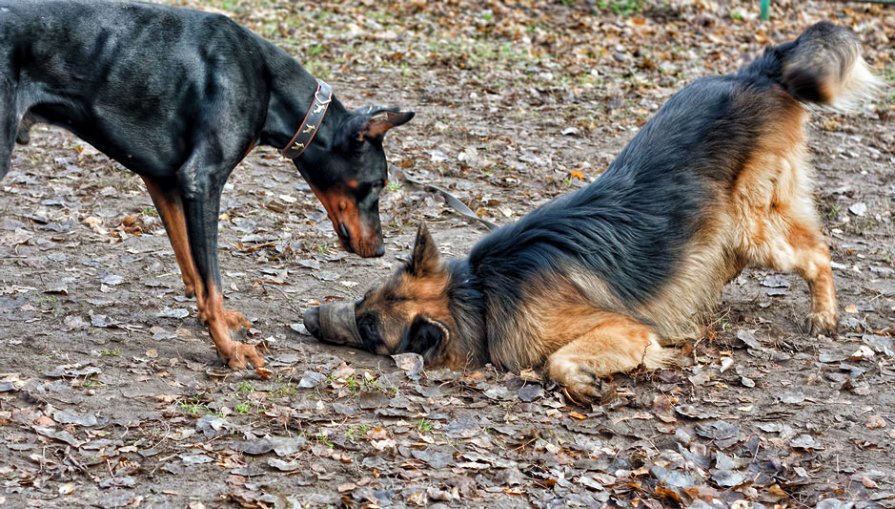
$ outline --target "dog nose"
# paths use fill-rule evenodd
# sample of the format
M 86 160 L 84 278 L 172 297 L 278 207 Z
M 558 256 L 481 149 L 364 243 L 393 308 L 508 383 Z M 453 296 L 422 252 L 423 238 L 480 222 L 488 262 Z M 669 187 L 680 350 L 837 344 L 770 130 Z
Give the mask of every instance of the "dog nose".
M 303 319 L 305 327 L 312 336 L 319 339 L 320 337 L 320 314 L 319 307 L 315 307 L 307 310 L 303 315 Z
M 374 257 L 380 257 L 384 255 L 385 253 L 385 249 L 384 244 L 380 242 L 378 246 L 376 248 L 374 252 Z
M 350 243 L 351 235 L 350 237 L 350 232 L 347 228 L 344 223 L 339 223 L 338 230 L 338 234 L 341 239 L 347 243 Z

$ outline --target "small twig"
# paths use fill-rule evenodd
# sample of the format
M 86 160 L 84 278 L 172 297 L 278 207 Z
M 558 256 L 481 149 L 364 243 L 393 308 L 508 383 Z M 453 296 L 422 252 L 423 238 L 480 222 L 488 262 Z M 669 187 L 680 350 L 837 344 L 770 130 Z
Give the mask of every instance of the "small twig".
M 490 230 L 496 229 L 499 225 L 480 217 L 464 203 L 448 191 L 443 188 L 436 185 L 423 182 L 415 179 L 409 176 L 404 172 L 399 170 L 394 170 L 393 173 L 398 180 L 410 187 L 424 190 L 432 193 L 441 195 L 445 200 L 448 205 L 452 207 L 455 211 L 464 216 L 480 223 Z

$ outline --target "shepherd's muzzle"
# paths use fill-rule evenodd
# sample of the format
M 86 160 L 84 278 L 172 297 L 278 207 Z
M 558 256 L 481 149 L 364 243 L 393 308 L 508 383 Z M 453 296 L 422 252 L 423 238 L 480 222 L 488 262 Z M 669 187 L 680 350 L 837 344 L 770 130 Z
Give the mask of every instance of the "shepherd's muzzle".
M 318 307 L 307 310 L 303 316 L 305 326 L 309 333 L 321 341 L 341 345 L 353 345 L 358 346 L 364 344 L 358 331 L 355 315 L 355 306 L 353 302 L 337 303 L 324 304 Z

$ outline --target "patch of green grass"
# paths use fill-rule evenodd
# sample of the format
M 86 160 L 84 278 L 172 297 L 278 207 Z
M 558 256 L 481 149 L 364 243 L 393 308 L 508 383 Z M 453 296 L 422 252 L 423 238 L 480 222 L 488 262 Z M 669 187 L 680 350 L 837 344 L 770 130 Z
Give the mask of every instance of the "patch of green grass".
M 526 26 L 526 33 L 533 33 L 539 30 L 546 30 L 550 27 L 546 23 L 542 22 L 536 22 Z
M 325 51 L 325 47 L 321 44 L 317 43 L 307 48 L 306 52 L 308 56 L 313 57 L 318 57 L 322 55 Z
M 270 396 L 276 398 L 288 398 L 295 397 L 298 392 L 294 384 L 289 383 L 284 385 L 283 385 L 270 392 Z
M 382 22 L 389 22 L 394 20 L 394 16 L 390 13 L 386 11 L 368 11 L 364 14 L 370 18 Z
M 96 380 L 92 379 L 85 379 L 82 383 L 82 387 L 87 388 L 94 388 L 99 387 L 103 384 L 102 383 Z
M 193 416 L 197 416 L 210 412 L 205 402 L 195 397 L 193 398 L 183 399 L 176 402 L 177 406 L 183 411 Z
M 893 85 L 895 85 L 895 66 L 887 68 L 884 72 L 883 79 L 887 82 Z
M 51 305 L 56 303 L 58 299 L 55 296 L 51 295 L 43 295 L 38 299 L 37 303 L 40 305 Z
M 159 217 L 158 211 L 153 207 L 147 207 L 141 211 L 141 214 L 144 215 L 152 217 Z
M 419 433 L 430 433 L 433 429 L 433 423 L 426 418 L 422 418 L 414 425 Z
M 365 424 L 360 424 L 351 426 L 345 431 L 346 438 L 355 442 L 366 437 L 367 433 L 372 429 L 369 425 Z
M 247 395 L 255 390 L 251 383 L 245 381 L 241 381 L 237 386 L 237 390 L 240 395 Z
M 330 68 L 331 62 L 325 61 L 307 60 L 303 62 L 303 64 L 307 71 L 312 74 L 312 75 L 321 79 L 327 80 L 332 78 L 331 67 Z
M 105 349 L 100 352 L 101 357 L 118 357 L 121 355 L 121 351 L 118 349 Z
M 214 2 L 211 2 L 212 6 L 218 9 L 226 11 L 233 12 L 236 8 L 239 0 L 218 0 Z
M 390 180 L 386 188 L 387 191 L 392 192 L 398 191 L 401 190 L 402 186 L 401 186 L 400 182 L 399 182 L 395 180 Z
M 642 0 L 599 0 L 597 3 L 597 7 L 603 10 L 609 10 L 616 15 L 627 16 L 640 12 L 642 9 Z
M 334 443 L 329 439 L 327 435 L 322 432 L 321 432 L 315 437 L 318 442 L 331 449 L 334 448 Z
M 361 383 L 356 377 L 352 376 L 346 379 L 346 387 L 351 393 L 356 393 L 360 392 L 361 388 Z
M 241 402 L 234 406 L 234 411 L 239 414 L 244 415 L 249 413 L 251 409 L 251 404 L 248 402 Z
M 827 215 L 828 219 L 834 219 L 838 217 L 841 213 L 842 209 L 841 205 L 837 204 L 833 204 L 829 209 Z

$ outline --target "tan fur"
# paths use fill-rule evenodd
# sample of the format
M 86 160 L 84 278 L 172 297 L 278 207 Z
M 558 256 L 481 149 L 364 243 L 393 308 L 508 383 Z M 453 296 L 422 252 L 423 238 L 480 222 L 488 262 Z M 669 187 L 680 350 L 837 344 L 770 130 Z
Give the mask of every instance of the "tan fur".
M 810 176 L 804 130 L 807 114 L 800 104 L 780 90 L 776 120 L 767 126 L 751 150 L 749 159 L 731 189 L 718 188 L 718 201 L 712 205 L 711 217 L 691 241 L 678 270 L 652 300 L 634 309 L 619 309 L 619 302 L 596 275 L 574 272 L 567 281 L 555 275 L 532 283 L 525 293 L 528 298 L 513 323 L 517 339 L 491 351 L 498 361 L 511 366 L 537 365 L 546 360 L 546 373 L 581 398 L 597 396 L 596 379 L 611 373 L 629 371 L 640 365 L 653 369 L 667 364 L 674 352 L 659 345 L 699 335 L 699 315 L 712 307 L 725 284 L 748 265 L 798 273 L 807 281 L 812 292 L 811 326 L 827 332 L 836 326 L 836 305 L 829 253 L 823 239 L 811 195 Z M 638 320 L 637 316 L 649 321 L 650 326 Z M 747 95 L 737 99 L 750 101 Z
M 588 399 L 599 396 L 599 378 L 613 373 L 626 372 L 641 366 L 652 370 L 671 363 L 677 351 L 660 345 L 700 334 L 700 317 L 714 305 L 725 284 L 749 266 L 798 273 L 810 286 L 812 302 L 809 318 L 815 330 L 829 332 L 836 327 L 836 298 L 829 253 L 811 195 L 811 172 L 805 141 L 806 108 L 781 88 L 757 92 L 764 94 L 758 101 L 751 89 L 731 98 L 742 111 L 759 104 L 773 112 L 751 146 L 741 148 L 746 162 L 732 161 L 738 171 L 731 181 L 717 180 L 713 202 L 705 204 L 704 217 L 676 266 L 676 272 L 644 303 L 626 305 L 600 276 L 575 267 L 558 268 L 535 276 L 521 289 L 522 301 L 512 308 L 501 305 L 499 296 L 491 296 L 485 307 L 487 354 L 492 363 L 511 370 L 542 366 L 552 379 L 564 385 L 574 398 Z M 413 256 L 416 267 L 423 267 L 422 274 L 401 273 L 377 292 L 411 297 L 409 301 L 392 304 L 376 303 L 376 293 L 363 304 L 386 311 L 379 316 L 394 314 L 396 332 L 419 315 L 438 321 L 449 339 L 457 334 L 445 289 L 449 281 L 428 232 L 422 227 Z M 862 95 L 876 83 L 859 56 L 845 74 L 821 92 L 832 99 Z M 458 341 L 449 341 L 442 364 L 460 368 L 464 348 Z M 401 341 L 399 337 L 385 340 L 392 345 Z
M 652 301 L 636 310 L 636 315 L 649 317 L 666 344 L 699 332 L 698 315 L 711 308 L 725 284 L 746 266 L 765 267 L 786 272 L 796 272 L 806 280 L 812 290 L 812 327 L 828 332 L 836 323 L 835 297 L 828 249 L 824 243 L 811 195 L 810 170 L 806 154 L 804 126 L 808 115 L 796 101 L 781 93 L 778 119 L 758 139 L 750 157 L 732 189 L 722 194 L 711 222 L 694 238 L 679 271 Z
M 313 185 L 309 185 L 311 189 L 323 205 L 335 230 L 338 231 L 340 223 L 349 231 L 351 246 L 345 244 L 344 240 L 340 238 L 340 241 L 346 249 L 352 250 L 362 256 L 370 256 L 376 249 L 378 240 L 376 233 L 366 226 L 361 220 L 361 215 L 357 208 L 357 203 L 349 194 L 351 188 L 347 185 L 337 186 L 325 192 Z
M 577 399 L 588 399 L 600 396 L 599 385 L 599 378 L 615 373 L 631 371 L 641 365 L 649 369 L 656 369 L 667 365 L 674 358 L 674 351 L 662 348 L 658 342 L 658 336 L 648 327 L 628 317 L 612 313 L 594 313 L 598 318 L 595 326 L 566 344 L 550 355 L 546 364 L 546 372 L 554 380 L 566 386 L 567 390 Z
M 780 115 L 778 124 L 773 126 L 759 141 L 760 150 L 751 158 L 731 194 L 731 206 L 728 214 L 734 221 L 735 249 L 751 266 L 766 267 L 785 272 L 795 272 L 805 279 L 812 292 L 812 312 L 810 316 L 812 327 L 821 331 L 830 331 L 836 325 L 836 302 L 828 248 L 825 244 L 811 194 L 811 169 L 807 160 L 804 127 L 808 115 L 795 103 L 788 113 Z
M 228 360 L 229 366 L 234 369 L 244 369 L 249 363 L 263 376 L 269 375 L 270 371 L 264 368 L 265 361 L 252 345 L 233 341 L 230 335 L 230 330 L 249 329 L 251 324 L 242 313 L 223 308 L 223 296 L 219 288 L 211 286 L 206 289 L 202 282 L 190 251 L 183 205 L 179 198 L 174 198 L 164 192 L 149 179 L 143 179 L 165 226 L 179 266 L 187 295 L 196 294 L 198 313 L 200 321 L 207 323 L 211 337 L 219 353 Z
M 421 315 L 442 326 L 449 332 L 453 331 L 454 321 L 448 306 L 448 300 L 445 290 L 449 278 L 444 270 L 436 270 L 421 276 L 417 276 L 403 272 L 397 274 L 389 284 L 372 291 L 365 297 L 364 302 L 356 312 L 359 316 L 368 310 L 376 310 L 379 317 L 380 333 L 383 339 L 382 351 L 376 353 L 387 354 L 393 351 L 402 341 L 405 328 L 416 316 Z
M 582 359 L 583 352 L 599 352 L 598 356 L 586 361 L 587 370 L 597 372 L 598 376 L 630 370 L 642 363 L 652 369 L 659 367 L 672 357 L 674 351 L 661 348 L 654 330 L 635 319 L 594 304 L 594 295 L 583 292 L 582 288 L 563 278 L 554 276 L 533 282 L 525 291 L 526 299 L 512 324 L 513 340 L 491 345 L 491 356 L 497 363 L 517 369 L 542 365 L 561 351 L 565 353 L 557 357 L 559 364 L 566 366 L 574 359 Z

